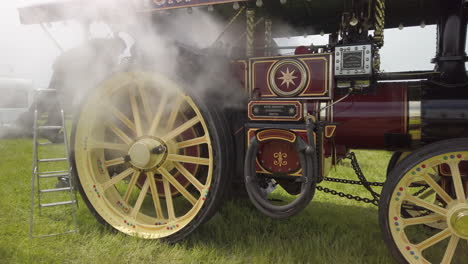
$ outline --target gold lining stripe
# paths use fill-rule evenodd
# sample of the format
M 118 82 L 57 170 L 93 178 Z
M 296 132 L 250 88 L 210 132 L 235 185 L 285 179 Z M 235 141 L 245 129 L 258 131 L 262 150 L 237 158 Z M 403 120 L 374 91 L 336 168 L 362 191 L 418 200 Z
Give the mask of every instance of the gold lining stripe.
M 255 69 L 255 65 L 261 63 L 272 63 L 269 68 L 266 75 L 266 86 L 271 94 L 265 94 L 260 97 L 280 97 L 270 88 L 269 78 L 271 70 L 275 63 L 283 59 L 296 58 L 306 64 L 306 70 L 308 74 L 307 79 L 307 83 L 303 92 L 299 94 L 291 97 L 302 97 L 311 96 L 316 97 L 326 95 L 328 95 L 324 98 L 329 98 L 330 96 L 329 92 L 331 88 L 330 83 L 332 79 L 327 75 L 330 73 L 328 68 L 332 65 L 329 62 L 331 58 L 331 53 L 321 53 L 320 56 L 314 55 L 310 57 L 304 56 L 304 54 L 298 55 L 281 56 L 265 57 L 260 57 L 250 58 L 249 60 L 250 70 L 249 68 L 250 79 L 249 83 L 250 85 L 249 89 L 250 94 L 254 88 L 256 79 Z M 320 93 L 306 93 L 311 83 L 311 77 L 310 66 L 305 62 L 309 60 L 325 60 L 324 80 L 324 91 Z M 281 59 L 275 59 L 280 57 Z

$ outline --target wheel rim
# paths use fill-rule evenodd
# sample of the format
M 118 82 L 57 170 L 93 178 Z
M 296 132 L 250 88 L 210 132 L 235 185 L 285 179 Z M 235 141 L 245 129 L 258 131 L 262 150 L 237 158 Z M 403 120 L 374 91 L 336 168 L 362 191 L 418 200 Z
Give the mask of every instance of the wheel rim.
M 468 161 L 468 152 L 451 152 L 429 158 L 412 168 L 401 178 L 393 192 L 390 201 L 388 219 L 392 237 L 402 256 L 410 263 L 426 263 L 433 262 L 450 263 L 457 255 L 457 246 L 459 253 L 464 254 L 468 248 L 467 242 L 468 236 L 468 204 L 463 180 L 460 172 L 459 163 Z M 448 165 L 452 175 L 450 179 L 451 185 L 449 190 L 431 173 L 437 170 L 444 164 Z M 426 191 L 420 192 L 411 190 L 416 184 L 425 185 Z M 409 212 L 404 206 L 412 206 L 419 208 L 404 216 L 402 212 Z M 424 225 L 434 227 L 434 229 L 427 230 L 420 229 Z M 417 211 L 425 213 L 416 214 Z
M 82 188 L 92 206 L 106 222 L 121 232 L 146 238 L 158 238 L 170 236 L 187 226 L 198 214 L 207 198 L 213 174 L 213 155 L 209 131 L 201 111 L 190 97 L 175 83 L 160 75 L 137 72 L 116 74 L 103 83 L 84 105 L 77 124 L 74 149 L 76 167 Z M 121 169 L 115 174 L 110 176 L 109 169 L 117 166 Z

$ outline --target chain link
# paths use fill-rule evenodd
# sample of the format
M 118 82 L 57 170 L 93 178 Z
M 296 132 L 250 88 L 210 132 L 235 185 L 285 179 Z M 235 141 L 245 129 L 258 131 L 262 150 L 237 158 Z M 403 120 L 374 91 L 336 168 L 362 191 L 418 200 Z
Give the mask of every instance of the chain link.
M 351 164 L 355 173 L 359 179 L 359 181 L 345 179 L 326 177 L 323 178 L 324 181 L 339 183 L 356 185 L 360 185 L 365 187 L 373 197 L 373 199 L 362 197 L 356 195 L 348 194 L 331 189 L 317 185 L 316 189 L 320 191 L 348 199 L 371 204 L 378 206 L 380 194 L 374 191 L 371 186 L 378 187 L 383 187 L 384 182 L 369 182 L 364 175 L 360 167 L 354 152 L 350 152 L 346 157 L 346 158 L 351 160 Z M 424 192 L 429 188 L 429 185 L 417 184 L 409 187 L 424 187 L 412 195 L 414 196 L 418 196 Z M 426 212 L 420 216 L 428 215 L 430 213 Z
M 360 181 L 343 179 L 338 178 L 324 177 L 323 180 L 325 181 L 339 183 L 357 185 L 362 185 L 364 184 Z M 382 187 L 384 183 L 382 182 L 368 182 L 370 186 L 381 187 Z
M 330 189 L 325 187 L 319 186 L 317 186 L 316 189 L 325 193 L 328 193 L 332 195 L 336 195 L 340 197 L 346 198 L 351 200 L 355 200 L 359 202 L 361 202 L 373 204 L 377 206 L 378 203 L 379 202 L 374 199 L 372 200 L 368 198 L 361 197 L 356 195 L 346 194 L 342 192 L 339 192 L 335 190 Z
M 369 182 L 365 177 L 360 167 L 354 152 L 350 152 L 346 157 L 346 158 L 351 160 L 351 165 L 359 180 L 360 181 L 335 178 L 325 177 L 322 179 L 325 181 L 340 183 L 348 184 L 361 185 L 365 187 L 373 197 L 373 199 L 366 198 L 355 195 L 348 194 L 320 186 L 316 186 L 317 190 L 334 195 L 352 200 L 355 200 L 359 202 L 369 203 L 377 206 L 379 201 L 380 194 L 374 191 L 371 186 L 382 187 L 384 183 L 382 182 Z

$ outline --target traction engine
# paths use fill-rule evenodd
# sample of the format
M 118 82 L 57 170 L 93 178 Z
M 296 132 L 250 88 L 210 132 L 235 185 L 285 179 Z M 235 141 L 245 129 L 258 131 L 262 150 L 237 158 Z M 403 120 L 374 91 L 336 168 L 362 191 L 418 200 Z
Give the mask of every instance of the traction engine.
M 281 219 L 298 214 L 311 202 L 317 190 L 373 204 L 379 207 L 379 221 L 384 240 L 395 260 L 402 263 L 466 263 L 468 258 L 468 79 L 465 68 L 466 16 L 466 3 L 460 0 L 402 1 L 368 0 L 340 1 L 243 1 L 223 0 L 155 1 L 132 6 L 136 13 L 150 16 L 153 24 L 163 24 L 172 19 L 176 9 L 208 8 L 227 25 L 214 44 L 208 49 L 198 50 L 175 41 L 173 46 L 177 51 L 176 74 L 161 73 L 157 58 L 150 57 L 137 37 L 130 57 L 92 89 L 82 102 L 73 124 L 72 141 L 74 170 L 82 197 L 98 220 L 124 233 L 145 238 L 160 238 L 173 242 L 183 239 L 213 215 L 226 197 L 246 194 L 257 209 L 269 217 Z M 384 72 L 380 71 L 380 50 L 384 44 L 384 29 L 397 27 L 399 23 L 416 26 L 421 16 L 426 24 L 437 24 L 437 46 L 434 71 Z M 373 149 L 394 151 L 384 183 L 369 182 L 362 173 L 355 155 L 349 149 Z M 310 30 L 310 25 L 321 25 L 330 38 L 326 46 L 296 46 L 293 54 L 284 55 L 272 38 L 297 35 L 302 30 L 309 34 L 320 34 Z M 42 4 L 19 9 L 22 22 L 28 24 L 66 19 L 69 14 L 56 11 L 66 5 Z M 372 199 L 357 197 L 318 186 L 323 180 L 363 185 L 372 195 Z M 359 180 L 329 178 L 330 168 L 349 158 Z M 71 18 L 89 20 L 86 10 L 95 4 L 80 4 Z M 113 9 L 104 16 L 93 15 L 111 24 L 117 10 Z M 286 31 L 279 21 L 287 21 L 292 28 Z M 314 16 L 314 8 L 328 14 Z M 373 189 L 383 185 L 381 193 Z M 59 75 L 54 83 L 61 83 Z M 127 29 L 137 31 L 134 26 Z

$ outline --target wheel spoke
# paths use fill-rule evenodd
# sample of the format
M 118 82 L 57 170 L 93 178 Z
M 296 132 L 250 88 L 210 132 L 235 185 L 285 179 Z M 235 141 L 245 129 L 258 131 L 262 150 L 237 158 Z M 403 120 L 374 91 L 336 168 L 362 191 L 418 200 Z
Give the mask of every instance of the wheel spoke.
M 148 177 L 147 177 L 142 187 L 138 197 L 132 210 L 130 216 L 135 218 L 138 213 L 140 210 L 145 198 L 149 188 L 149 181 Z
M 127 152 L 128 150 L 128 145 L 115 143 L 106 142 L 102 142 L 89 140 L 87 144 L 87 146 L 90 150 L 93 149 L 103 149 L 116 150 L 124 152 Z
M 131 121 L 121 112 L 116 108 L 110 104 L 108 103 L 107 102 L 106 106 L 114 116 L 118 119 L 133 132 L 136 133 L 136 129 L 135 124 Z
M 451 235 L 451 231 L 447 228 L 442 231 L 431 237 L 416 245 L 416 248 L 421 251 L 423 251 L 428 248 L 436 244 L 445 239 Z
M 137 86 L 138 88 L 138 92 L 139 92 L 146 118 L 148 124 L 150 124 L 152 120 L 151 119 L 152 115 L 151 106 L 149 103 L 148 98 L 145 87 L 145 84 L 142 80 L 140 83 L 139 81 Z
M 162 176 L 184 196 L 193 206 L 197 201 L 197 199 L 181 185 L 165 168 L 161 167 L 158 171 Z
M 417 205 L 423 207 L 432 211 L 435 213 L 445 216 L 447 212 L 447 210 L 434 204 L 428 202 L 417 197 L 413 196 L 409 193 L 405 196 L 405 200 L 412 202 Z
M 204 185 L 198 181 L 193 174 L 188 171 L 183 165 L 178 162 L 174 162 L 174 164 L 175 168 L 194 186 L 201 194 L 202 188 L 203 190 Z
M 459 237 L 455 235 L 452 235 L 448 244 L 443 258 L 441 262 L 442 263 L 451 263 L 451 261 L 453 257 L 457 247 L 459 241 Z
M 111 129 L 113 133 L 119 137 L 124 143 L 128 145 L 132 143 L 132 139 L 127 135 L 119 128 L 114 124 L 109 122 L 107 122 L 106 125 Z
M 167 131 L 170 131 L 173 127 L 176 119 L 178 115 L 180 109 L 183 102 L 183 98 L 182 96 L 178 96 L 174 104 L 174 106 L 168 119 L 166 127 Z
M 148 134 L 153 136 L 161 120 L 162 115 L 164 111 L 165 107 L 167 103 L 168 97 L 167 93 L 165 93 L 163 94 L 156 113 L 153 120 L 152 120 L 150 128 Z
M 436 192 L 432 189 L 428 189 L 430 190 L 426 190 L 425 192 L 418 196 L 421 199 L 425 199 L 430 196 L 434 194 Z
M 111 159 L 113 160 L 108 160 L 104 162 L 104 166 L 107 168 L 108 167 L 119 165 L 125 163 L 125 159 L 122 157 L 118 157 L 120 158 Z
M 167 160 L 181 162 L 194 164 L 205 165 L 209 165 L 210 163 L 210 159 L 206 158 L 196 157 L 192 156 L 188 156 L 175 154 L 170 154 L 167 156 Z
M 441 186 L 428 174 L 424 172 L 423 177 L 425 181 L 444 201 L 448 204 L 453 201 L 453 200 Z
M 203 144 L 208 142 L 206 136 L 203 136 L 199 137 L 184 141 L 177 143 L 177 148 L 185 148 L 189 147 Z
M 171 131 L 161 138 L 165 141 L 168 141 L 179 135 L 188 129 L 200 122 L 200 119 L 197 117 L 199 116 L 196 116 L 186 122 L 175 129 Z
M 146 174 L 148 179 L 149 179 L 150 188 L 152 196 L 153 202 L 155 208 L 156 216 L 157 218 L 162 219 L 164 218 L 158 192 L 155 182 L 154 175 L 152 172 L 147 172 Z
M 128 202 L 129 199 L 134 187 L 135 187 L 137 181 L 139 177 L 140 173 L 139 171 L 134 171 L 134 172 L 130 181 L 127 187 L 127 189 L 125 193 L 123 198 L 125 202 Z
M 174 204 L 173 206 L 172 194 L 170 188 L 170 186 L 168 181 L 164 176 L 162 180 L 163 182 L 164 190 L 166 202 L 167 209 L 168 215 L 169 220 L 173 220 L 175 219 Z
M 139 137 L 143 135 L 142 125 L 141 123 L 141 119 L 137 103 L 136 92 L 132 86 L 129 86 L 129 94 L 131 107 L 135 124 L 136 132 L 137 136 Z
M 450 162 L 449 164 L 455 191 L 456 192 L 457 200 L 462 203 L 466 201 L 466 197 L 463 185 L 461 178 L 460 170 L 458 164 L 460 163 L 456 162 Z
M 135 172 L 134 169 L 130 168 L 127 169 L 117 175 L 113 177 L 109 180 L 102 184 L 102 188 L 105 190 L 121 181 L 122 180 L 127 177 L 131 174 Z
M 446 219 L 445 218 L 444 216 L 435 214 L 431 214 L 426 216 L 418 217 L 403 219 L 404 226 L 416 225 L 433 223 L 442 220 Z

